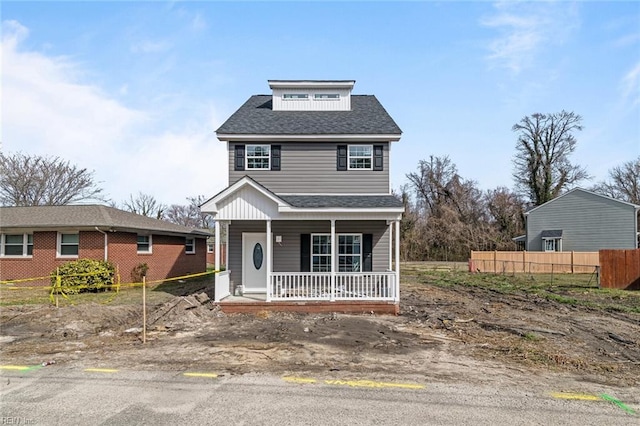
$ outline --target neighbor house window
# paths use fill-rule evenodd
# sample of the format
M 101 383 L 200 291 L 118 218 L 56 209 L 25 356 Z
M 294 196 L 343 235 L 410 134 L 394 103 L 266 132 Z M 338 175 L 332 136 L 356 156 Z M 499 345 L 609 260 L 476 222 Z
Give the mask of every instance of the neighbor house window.
M 77 257 L 79 252 L 79 233 L 58 233 L 58 245 L 57 249 L 59 257 L 60 256 Z
M 214 244 L 212 243 L 208 243 L 207 246 L 207 253 L 214 253 Z
M 283 99 L 288 100 L 307 100 L 309 99 L 309 95 L 307 94 L 283 94 Z
M 270 145 L 246 145 L 246 169 L 270 169 Z
M 348 169 L 351 170 L 372 170 L 373 149 L 372 145 L 348 145 Z
M 312 272 L 331 272 L 331 239 L 330 235 L 322 234 L 313 234 L 311 240 L 311 262 Z
M 1 237 L 1 250 L 0 254 L 3 256 L 32 256 L 33 252 L 33 234 L 3 234 Z
M 194 254 L 195 252 L 195 238 L 186 238 L 185 243 L 185 253 L 190 254 Z
M 314 99 L 317 100 L 338 100 L 340 99 L 340 95 L 335 93 L 329 93 L 325 94 L 314 94 Z
M 151 253 L 152 251 L 152 239 L 151 235 L 138 235 L 137 238 L 137 252 L 140 253 Z
M 357 234 L 355 235 L 338 235 L 338 272 L 360 272 L 362 269 L 361 263 L 362 255 L 362 236 Z
M 543 240 L 544 246 L 544 250 L 547 252 L 553 252 L 562 251 L 561 246 L 561 239 L 559 238 L 554 238 L 552 239 L 545 239 Z

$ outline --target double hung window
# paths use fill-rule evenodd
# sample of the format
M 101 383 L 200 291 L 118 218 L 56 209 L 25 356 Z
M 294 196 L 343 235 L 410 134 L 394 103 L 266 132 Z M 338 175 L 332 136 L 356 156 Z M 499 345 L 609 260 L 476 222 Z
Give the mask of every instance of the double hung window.
M 33 256 L 33 234 L 3 234 L 1 237 L 1 256 Z
M 270 170 L 270 145 L 246 145 L 246 169 L 263 169 Z

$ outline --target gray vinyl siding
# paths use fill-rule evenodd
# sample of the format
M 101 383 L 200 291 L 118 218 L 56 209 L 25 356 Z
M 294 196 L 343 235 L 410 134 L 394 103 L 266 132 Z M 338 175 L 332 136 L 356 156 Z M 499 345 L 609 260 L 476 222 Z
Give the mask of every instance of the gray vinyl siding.
M 330 221 L 272 221 L 273 252 L 273 272 L 300 272 L 300 234 L 330 233 Z M 373 238 L 372 268 L 374 272 L 383 272 L 388 270 L 389 264 L 389 228 L 385 221 L 336 221 L 336 233 L 353 233 L 372 234 Z M 233 221 L 229 227 L 229 269 L 231 273 L 231 292 L 236 284 L 242 283 L 242 232 L 266 232 L 266 225 L 264 221 Z M 282 237 L 282 243 L 276 243 L 274 238 L 278 235 Z
M 234 165 L 235 147 L 236 143 L 228 143 L 229 167 L 229 185 L 232 185 L 244 176 L 248 175 L 270 190 L 275 193 L 374 194 L 389 194 L 389 143 L 372 143 L 362 142 L 357 144 L 384 146 L 382 171 L 364 170 L 357 170 L 337 171 L 337 146 L 350 143 L 316 142 L 284 142 L 272 144 L 281 145 L 281 171 L 261 170 L 253 170 L 235 171 Z M 245 145 L 253 143 L 241 143 Z
M 579 190 L 575 190 L 530 212 L 527 216 L 527 251 L 544 251 L 541 235 L 543 230 L 562 230 L 562 251 L 597 251 L 601 249 L 630 249 L 636 247 L 636 214 L 634 206 L 587 192 Z

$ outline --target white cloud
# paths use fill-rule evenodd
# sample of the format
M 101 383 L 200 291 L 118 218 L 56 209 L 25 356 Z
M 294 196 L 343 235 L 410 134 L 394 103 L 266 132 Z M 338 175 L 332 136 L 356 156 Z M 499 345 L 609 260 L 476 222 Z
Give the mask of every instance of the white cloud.
M 637 62 L 633 68 L 622 78 L 622 88 L 624 97 L 631 100 L 632 104 L 636 105 L 640 104 L 640 62 Z
M 576 27 L 577 23 L 574 14 L 573 6 L 554 3 L 530 2 L 499 2 L 493 5 L 496 10 L 495 14 L 481 19 L 481 25 L 494 29 L 498 32 L 498 36 L 489 43 L 488 48 L 490 52 L 488 58 L 491 63 L 517 73 L 533 65 L 539 52 L 549 45 L 562 43 L 568 34 Z
M 58 156 L 79 166 L 94 170 L 106 193 L 116 202 L 126 199 L 130 193 L 146 192 L 165 204 L 184 203 L 186 197 L 201 194 L 209 196 L 225 187 L 227 176 L 226 146 L 214 139 L 213 131 L 219 123 L 214 114 L 205 106 L 194 114 L 203 121 L 196 130 L 180 124 L 181 117 L 174 117 L 170 131 L 161 111 L 144 111 L 131 108 L 116 100 L 116 96 L 105 92 L 102 88 L 82 80 L 88 71 L 64 57 L 53 57 L 37 52 L 20 50 L 20 42 L 28 36 L 28 29 L 15 21 L 3 22 L 2 55 L 2 149 L 13 152 L 18 151 L 35 155 Z

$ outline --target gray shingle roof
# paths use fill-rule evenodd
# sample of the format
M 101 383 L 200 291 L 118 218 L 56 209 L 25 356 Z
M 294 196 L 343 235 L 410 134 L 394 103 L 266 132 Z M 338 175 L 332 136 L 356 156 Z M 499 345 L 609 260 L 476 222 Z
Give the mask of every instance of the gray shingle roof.
M 294 207 L 305 208 L 403 208 L 403 203 L 392 195 L 339 195 L 335 196 L 313 195 L 288 195 L 279 197 Z
M 272 111 L 272 95 L 253 95 L 215 132 L 219 134 L 230 134 L 235 135 L 252 134 L 275 135 L 317 135 L 348 134 L 361 135 L 372 134 L 377 135 L 384 134 L 401 135 L 400 129 L 374 95 L 351 95 L 351 111 Z
M 560 230 L 543 230 L 541 233 L 541 238 L 545 239 L 546 238 L 561 238 L 564 231 Z
M 35 229 L 78 228 L 90 228 L 97 227 L 118 230 L 131 230 L 150 231 L 160 233 L 207 236 L 212 235 L 206 231 L 191 228 L 143 216 L 111 207 L 99 205 L 69 205 L 67 206 L 44 206 L 22 207 L 0 207 L 0 229 L 13 228 Z

